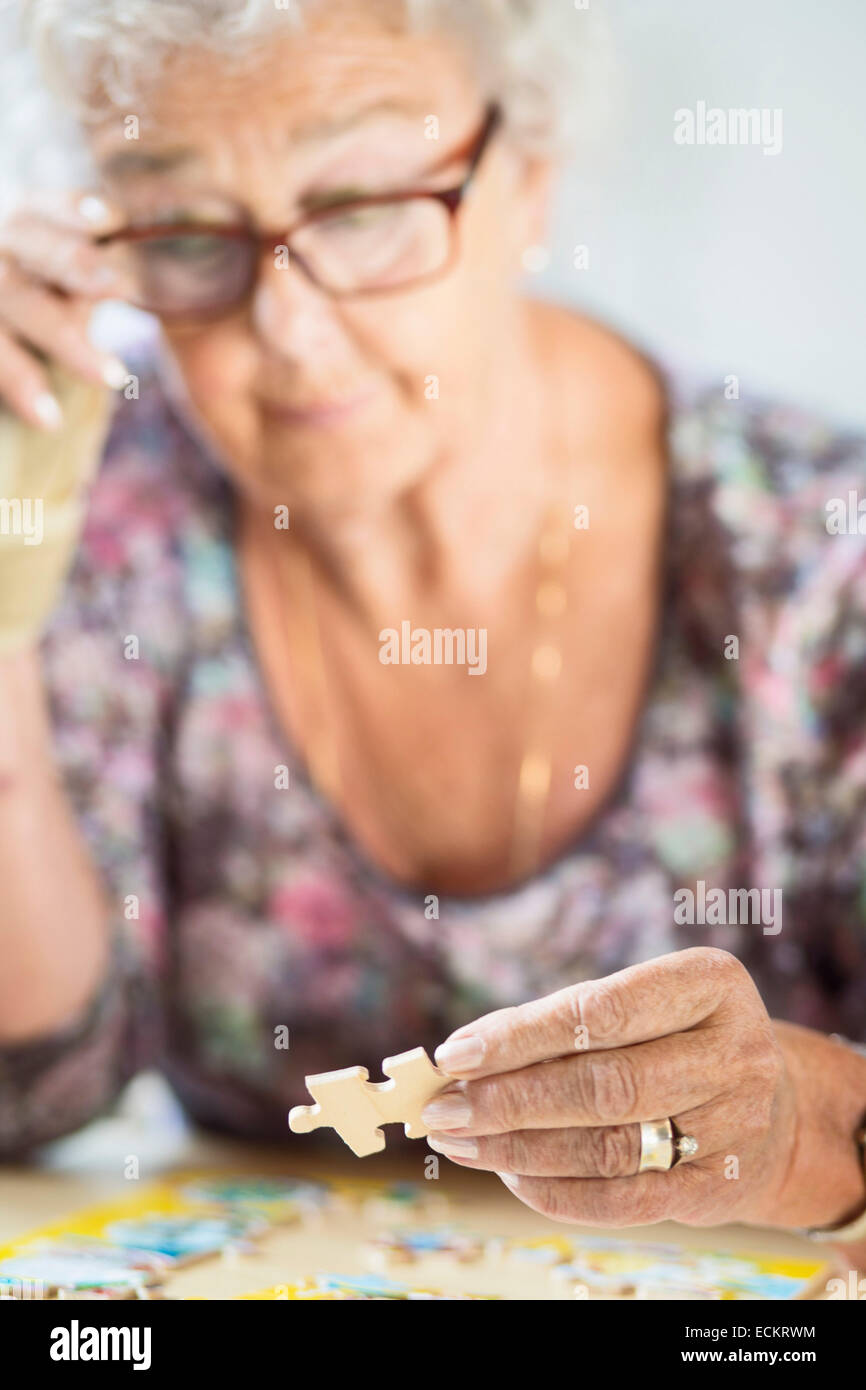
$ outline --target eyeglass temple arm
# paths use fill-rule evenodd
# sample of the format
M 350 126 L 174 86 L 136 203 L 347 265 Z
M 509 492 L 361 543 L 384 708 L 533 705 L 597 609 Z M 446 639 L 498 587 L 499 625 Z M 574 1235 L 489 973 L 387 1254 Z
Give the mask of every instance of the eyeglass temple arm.
M 473 153 L 464 184 L 464 188 L 468 187 L 474 178 L 489 144 L 502 122 L 503 117 L 501 107 L 495 103 L 490 103 L 487 108 L 486 118 L 478 138 L 477 145 Z
M 457 187 L 428 193 L 423 189 L 403 194 L 404 198 L 426 196 L 432 196 L 444 203 L 452 214 L 456 213 L 475 177 L 487 148 L 503 120 L 502 108 L 491 101 L 486 109 L 487 113 L 480 131 L 474 140 L 461 149 L 447 154 L 437 167 L 445 167 L 470 154 L 470 163 L 464 179 Z M 263 245 L 269 245 L 273 236 L 278 234 L 262 233 L 260 239 Z M 306 218 L 294 227 L 278 235 L 290 237 Z M 382 194 L 380 199 L 385 200 L 388 195 Z
M 485 121 L 472 149 L 468 170 L 462 182 L 455 188 L 437 191 L 434 195 L 447 206 L 452 214 L 456 213 L 474 180 L 485 153 L 493 137 L 500 126 L 503 118 L 501 108 L 492 102 L 488 107 Z M 449 164 L 460 158 L 460 151 L 447 155 L 442 164 Z

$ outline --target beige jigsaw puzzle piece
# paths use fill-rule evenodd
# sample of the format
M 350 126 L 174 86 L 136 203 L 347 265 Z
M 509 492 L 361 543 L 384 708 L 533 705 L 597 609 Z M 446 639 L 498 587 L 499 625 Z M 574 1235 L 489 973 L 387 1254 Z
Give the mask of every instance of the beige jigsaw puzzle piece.
M 307 1087 L 316 1104 L 312 1106 L 296 1106 L 289 1113 L 289 1128 L 296 1133 L 306 1133 L 322 1127 L 332 1127 L 357 1156 L 365 1156 L 385 1149 L 385 1137 L 379 1125 L 402 1121 L 407 1138 L 423 1138 L 429 1131 L 421 1120 L 421 1111 L 430 1099 L 449 1084 L 449 1078 L 433 1065 L 422 1046 L 413 1050 L 384 1060 L 382 1070 L 389 1081 L 372 1083 L 366 1068 L 356 1067 L 305 1077 Z

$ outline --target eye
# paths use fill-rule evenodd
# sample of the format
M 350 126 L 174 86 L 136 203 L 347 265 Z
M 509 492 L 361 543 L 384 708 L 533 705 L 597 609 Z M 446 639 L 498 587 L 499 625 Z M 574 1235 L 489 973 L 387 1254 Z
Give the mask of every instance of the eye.
M 405 204 L 397 202 L 361 205 L 342 209 L 336 209 L 316 224 L 319 230 L 327 234 L 360 233 L 384 228 L 396 222 L 403 213 Z
M 178 262 L 197 265 L 224 256 L 228 248 L 226 239 L 209 235 L 196 235 L 156 238 L 144 244 L 144 248 L 149 254 Z

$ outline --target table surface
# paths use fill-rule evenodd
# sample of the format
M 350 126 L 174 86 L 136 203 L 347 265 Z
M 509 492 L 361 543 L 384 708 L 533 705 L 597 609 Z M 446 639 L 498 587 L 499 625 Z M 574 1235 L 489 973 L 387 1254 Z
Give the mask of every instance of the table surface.
M 98 1122 L 80 1135 L 53 1147 L 29 1167 L 0 1167 L 0 1243 L 11 1241 L 94 1205 L 123 1200 L 178 1170 L 200 1170 L 358 1182 L 417 1181 L 449 1202 L 449 1218 L 478 1233 L 525 1240 L 556 1236 L 598 1235 L 600 1231 L 556 1223 L 531 1211 L 514 1198 L 495 1175 L 462 1169 L 440 1157 L 437 1180 L 425 1183 L 425 1164 L 432 1156 L 422 1140 L 358 1160 L 332 1135 L 290 1136 L 285 1146 L 255 1146 L 200 1134 L 172 1121 L 166 1125 L 143 1124 L 141 1115 Z M 230 1298 L 273 1284 L 292 1282 L 323 1268 L 360 1273 L 364 1266 L 356 1261 L 363 1234 L 352 1216 L 335 1223 L 307 1226 L 300 1240 L 297 1228 L 286 1227 L 270 1234 L 257 1256 L 203 1262 L 172 1275 L 170 1294 L 180 1297 Z M 815 1261 L 817 1247 L 793 1233 L 735 1226 L 693 1229 L 666 1222 L 655 1226 L 612 1232 L 627 1243 L 649 1240 L 722 1253 L 746 1252 Z M 466 1292 L 491 1291 L 488 1276 L 484 1289 L 473 1289 L 464 1269 L 459 1277 Z M 131 1159 L 137 1160 L 138 1179 L 125 1178 Z M 439 1278 L 437 1286 L 445 1288 L 451 1280 Z

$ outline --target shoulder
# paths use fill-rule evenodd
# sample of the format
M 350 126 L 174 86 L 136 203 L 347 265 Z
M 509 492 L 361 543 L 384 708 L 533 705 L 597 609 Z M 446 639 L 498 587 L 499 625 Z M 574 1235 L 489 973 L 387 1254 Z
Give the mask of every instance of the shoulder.
M 619 545 L 626 534 L 634 535 L 639 552 L 647 561 L 652 537 L 661 521 L 666 497 L 666 403 L 663 383 L 651 362 L 619 334 L 592 319 L 558 306 L 536 302 L 529 308 L 535 355 L 542 368 L 546 414 L 553 423 L 554 455 L 558 462 L 560 484 L 570 498 L 575 489 L 594 518 L 594 533 L 599 545 Z
M 569 428 L 577 438 L 596 436 L 625 443 L 662 431 L 666 416 L 666 395 L 663 377 L 650 358 L 612 328 L 564 306 L 535 300 L 527 306 L 531 330 L 538 345 L 537 350 L 556 389 L 558 404 L 566 415 Z
M 599 456 L 635 473 L 647 469 L 647 445 L 659 432 L 665 441 L 668 472 L 668 571 L 674 604 L 688 611 L 688 629 L 710 651 L 720 651 L 720 635 L 734 631 L 738 620 L 819 664 L 826 674 L 832 649 L 849 664 L 857 651 L 866 663 L 865 641 L 852 636 L 852 626 L 866 622 L 866 432 L 834 423 L 818 411 L 771 398 L 730 377 L 712 381 L 657 362 L 611 330 L 567 309 L 542 304 L 532 309 L 536 330 L 546 341 L 570 415 L 586 417 L 593 442 L 602 441 Z
M 797 588 L 816 566 L 839 565 L 842 551 L 855 566 L 866 559 L 866 503 L 859 526 L 851 499 L 866 478 L 866 432 L 838 425 L 818 412 L 743 390 L 730 380 L 707 385 L 670 372 L 666 378 L 670 407 L 670 448 L 672 489 L 675 501 L 701 498 L 707 514 L 728 536 L 733 564 L 742 572 L 776 577 L 776 589 Z
M 786 750 L 786 756 L 828 762 L 861 734 L 866 656 L 866 434 L 831 422 L 818 412 L 746 392 L 727 396 L 723 382 L 707 387 L 672 377 L 670 534 L 673 599 L 708 651 L 719 653 L 728 634 L 737 634 L 741 643 L 740 684 L 754 714 L 762 712 L 765 743 Z

